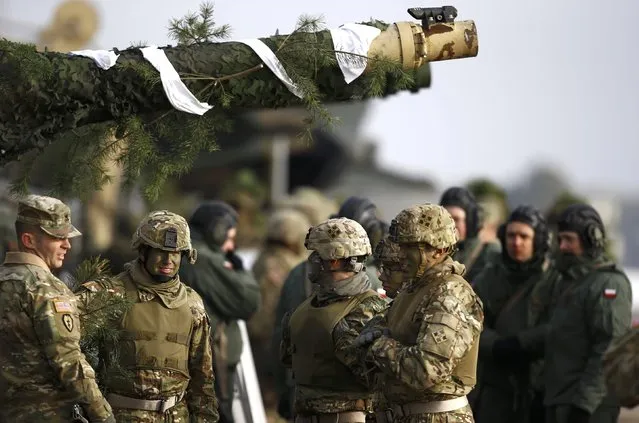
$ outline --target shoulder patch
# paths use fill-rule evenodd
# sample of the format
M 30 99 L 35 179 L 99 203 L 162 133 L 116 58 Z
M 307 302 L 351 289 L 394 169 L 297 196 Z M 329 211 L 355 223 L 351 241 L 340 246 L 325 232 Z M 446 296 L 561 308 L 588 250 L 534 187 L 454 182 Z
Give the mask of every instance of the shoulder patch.
M 617 290 L 614 288 L 605 288 L 603 292 L 603 294 L 604 298 L 611 299 L 612 299 L 616 298 L 617 294 Z
M 70 301 L 58 299 L 53 301 L 54 308 L 57 314 L 58 313 L 69 313 L 73 312 L 74 309 Z

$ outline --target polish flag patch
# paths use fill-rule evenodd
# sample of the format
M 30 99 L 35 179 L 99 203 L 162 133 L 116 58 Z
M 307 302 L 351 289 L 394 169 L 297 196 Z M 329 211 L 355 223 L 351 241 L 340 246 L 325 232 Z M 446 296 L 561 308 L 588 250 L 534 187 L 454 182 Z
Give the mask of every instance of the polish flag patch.
M 603 295 L 605 298 L 612 299 L 616 298 L 617 294 L 617 293 L 616 289 L 612 288 L 605 288 L 604 291 Z

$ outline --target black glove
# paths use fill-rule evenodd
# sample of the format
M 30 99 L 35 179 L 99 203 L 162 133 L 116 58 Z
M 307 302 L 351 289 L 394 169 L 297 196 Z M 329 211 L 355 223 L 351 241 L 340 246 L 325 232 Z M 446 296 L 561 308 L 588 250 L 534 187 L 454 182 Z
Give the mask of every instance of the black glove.
M 513 363 L 520 363 L 526 361 L 526 356 L 519 340 L 516 336 L 509 336 L 496 340 L 493 345 L 492 352 L 493 357 L 496 362 Z
M 228 251 L 225 256 L 226 260 L 230 262 L 233 267 L 233 269 L 237 271 L 241 271 L 245 269 L 244 268 L 243 262 L 240 256 L 238 255 L 233 251 Z
M 566 423 L 589 423 L 590 419 L 590 413 L 578 407 L 571 406 Z
M 292 420 L 293 418 L 291 403 L 289 395 L 284 394 L 286 395 L 282 395 L 278 402 L 277 413 L 283 418 L 287 420 Z
M 354 345 L 358 347 L 363 347 L 373 343 L 377 339 L 382 336 L 390 336 L 390 330 L 387 328 L 383 328 L 369 327 L 365 328 L 355 340 Z

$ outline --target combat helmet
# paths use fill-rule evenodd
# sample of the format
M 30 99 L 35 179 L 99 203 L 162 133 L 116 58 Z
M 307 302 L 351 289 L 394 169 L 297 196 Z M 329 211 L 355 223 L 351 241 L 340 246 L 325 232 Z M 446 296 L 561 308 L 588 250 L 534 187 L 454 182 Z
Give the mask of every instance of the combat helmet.
M 457 232 L 453 218 L 444 207 L 434 204 L 426 204 L 413 206 L 403 210 L 392 220 L 389 230 L 389 239 L 395 243 L 402 244 L 425 243 L 437 249 L 444 249 L 452 247 L 458 242 L 458 237 Z
M 370 256 L 372 253 L 370 242 L 366 232 L 360 224 L 353 220 L 341 217 L 343 218 L 332 218 L 309 229 L 305 241 L 305 247 L 309 250 L 317 252 L 322 260 L 329 260 L 344 259 L 353 257 Z
M 147 245 L 151 247 L 166 251 L 175 252 L 186 252 L 190 264 L 194 264 L 197 257 L 197 251 L 192 247 L 189 227 L 185 219 L 181 216 L 165 210 L 151 212 L 141 221 L 132 238 L 131 246 L 133 250 L 137 251 L 141 245 Z
M 386 264 L 387 263 L 401 263 L 402 259 L 399 244 L 392 241 L 387 237 L 380 241 L 376 247 L 373 255 L 376 261 Z

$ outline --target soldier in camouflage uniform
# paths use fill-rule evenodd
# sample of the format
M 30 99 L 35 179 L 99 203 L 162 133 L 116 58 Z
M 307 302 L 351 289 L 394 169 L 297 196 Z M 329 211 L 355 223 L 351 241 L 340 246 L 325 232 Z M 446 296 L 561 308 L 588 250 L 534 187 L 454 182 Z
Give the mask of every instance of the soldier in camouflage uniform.
M 474 196 L 466 188 L 456 187 L 451 187 L 444 192 L 440 200 L 440 205 L 446 208 L 454 220 L 458 231 L 458 237 L 457 250 L 452 258 L 466 267 L 465 279 L 473 284 L 475 278 L 487 264 L 498 258 L 501 251 L 501 245 L 497 242 L 483 242 L 479 237 L 483 222 L 482 211 Z
M 263 401 L 268 417 L 276 417 L 277 398 L 274 387 L 274 379 L 273 364 L 280 354 L 273 355 L 274 349 L 271 344 L 275 325 L 276 308 L 285 279 L 293 267 L 306 260 L 308 255 L 304 245 L 305 237 L 311 225 L 307 217 L 300 211 L 292 209 L 282 209 L 274 212 L 269 218 L 265 245 L 253 265 L 252 271 L 260 286 L 261 302 L 258 310 L 247 323 L 248 333 Z
M 379 242 L 374 252 L 374 259 L 380 263 L 379 270 L 380 274 L 379 278 L 385 291 L 386 296 L 392 299 L 396 297 L 402 286 L 404 281 L 403 267 L 403 258 L 401 254 L 399 245 L 390 240 L 388 237 Z
M 466 396 L 475 384 L 479 339 L 483 322 L 482 303 L 463 276 L 465 267 L 450 257 L 457 241 L 455 223 L 449 213 L 440 205 L 426 204 L 408 208 L 399 213 L 390 225 L 389 238 L 399 244 L 404 260 L 405 284 L 386 313 L 385 318 L 377 327 L 369 326 L 360 334 L 357 343 L 366 346 L 365 363 L 378 371 L 383 379 L 382 392 L 389 404 L 387 409 L 376 412 L 377 423 L 398 422 L 426 422 L 430 423 L 459 422 L 473 422 L 473 416 Z
M 114 295 L 123 295 L 134 304 L 119 320 L 122 335 L 118 345 L 104 345 L 104 350 L 118 350 L 119 363 L 111 363 L 112 355 L 104 354 L 100 357 L 104 383 L 109 393 L 107 397 L 118 422 L 152 423 L 181 422 L 214 423 L 218 421 L 217 401 L 214 390 L 214 380 L 210 325 L 202 300 L 198 294 L 181 282 L 178 273 L 182 260 L 196 261 L 196 251 L 192 248 L 189 227 L 183 217 L 164 210 L 152 212 L 143 219 L 132 238 L 132 249 L 138 253 L 138 259 L 125 265 L 125 271 L 110 280 L 85 282 L 77 293 L 80 303 L 86 306 L 97 293 L 106 289 Z M 130 374 L 123 375 L 121 367 Z
M 304 261 L 292 269 L 285 281 L 281 291 L 281 295 L 276 309 L 275 326 L 272 343 L 274 348 L 278 346 L 282 336 L 281 320 L 286 313 L 293 310 L 311 295 L 314 287 L 308 277 L 308 262 Z M 370 242 L 371 236 L 376 239 L 384 236 L 385 228 L 384 224 L 376 218 L 376 206 L 366 198 L 350 197 L 342 206 L 334 217 L 345 217 L 356 221 L 366 229 Z M 278 410 L 279 414 L 286 418 L 291 418 L 292 408 L 293 383 L 289 373 L 279 362 L 274 364 L 277 391 L 279 399 Z M 365 270 L 371 282 L 373 290 L 379 291 L 382 286 L 377 273 L 377 267 L 373 264 L 374 258 L 370 257 L 365 264 Z M 331 204 L 327 198 L 324 203 Z
M 615 423 L 620 413 L 619 400 L 606 391 L 603 375 L 602 358 L 610 343 L 627 332 L 631 324 L 632 291 L 628 277 L 605 254 L 606 239 L 604 226 L 600 216 L 594 208 L 585 204 L 574 204 L 569 206 L 560 214 L 557 222 L 559 253 L 556 264 L 562 275 L 561 290 L 551 317 L 545 352 L 545 405 L 548 409 L 547 423 Z
M 635 327 L 629 331 L 623 336 L 612 342 L 603 359 L 604 376 L 608 390 L 619 398 L 621 405 L 628 408 L 633 408 L 639 405 L 639 327 Z
M 0 421 L 13 423 L 42 422 L 55 423 L 70 422 L 74 403 L 81 405 L 88 420 L 92 422 L 115 422 L 109 405 L 102 395 L 96 383 L 94 371 L 81 352 L 79 344 L 81 334 L 79 316 L 75 298 L 67 286 L 50 272 L 61 267 L 66 254 L 71 247 L 69 239 L 81 234 L 70 222 L 70 208 L 59 200 L 48 197 L 31 195 L 19 201 L 16 227 L 20 252 L 8 252 L 0 270 L 0 337 L 3 345 L 0 349 L 0 362 L 3 368 L 0 377 Z
M 386 301 L 373 291 L 367 275 L 364 271 L 364 262 L 371 254 L 370 242 L 364 229 L 355 221 L 344 218 L 334 218 L 313 227 L 308 232 L 305 245 L 312 253 L 309 257 L 310 277 L 313 282 L 318 284 L 318 290 L 294 311 L 285 315 L 282 324 L 281 359 L 284 364 L 292 367 L 295 383 L 295 411 L 297 423 L 327 423 L 339 421 L 350 423 L 364 423 L 367 412 L 372 411 L 372 394 L 368 387 L 368 379 L 355 365 L 358 359 L 353 343 L 366 323 L 386 309 Z

